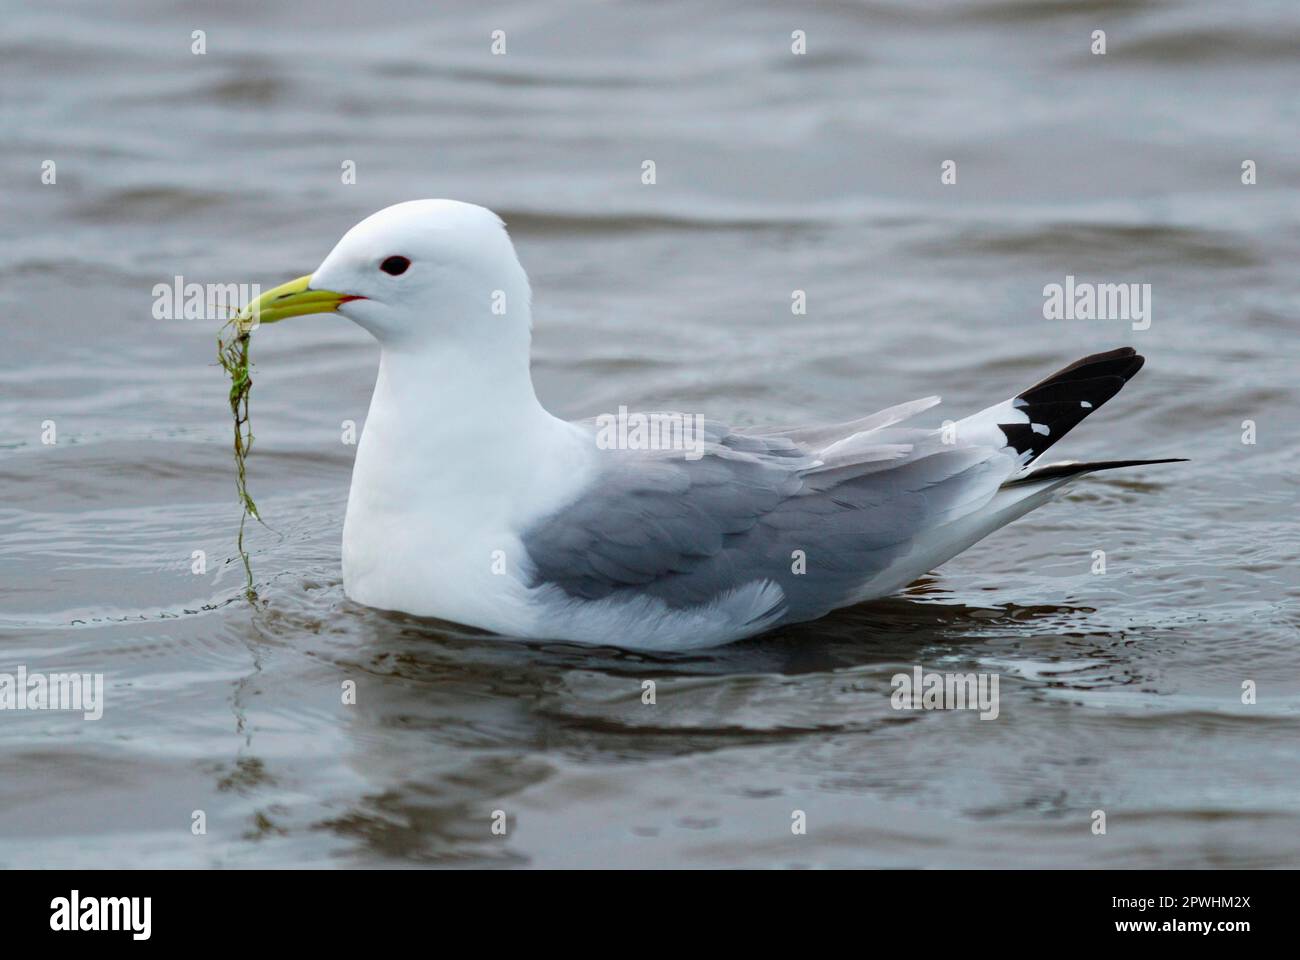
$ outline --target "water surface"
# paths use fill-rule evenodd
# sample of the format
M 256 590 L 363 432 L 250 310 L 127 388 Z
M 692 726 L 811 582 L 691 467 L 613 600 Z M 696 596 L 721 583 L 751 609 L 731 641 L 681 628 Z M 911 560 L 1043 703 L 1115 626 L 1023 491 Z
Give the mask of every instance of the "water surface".
M 963 2 L 347 4 L 332 0 L 295 11 L 259 4 L 29 3 L 8 11 L 0 43 L 5 179 L 0 255 L 0 670 L 103 672 L 108 697 L 101 721 L 50 711 L 0 713 L 0 866 L 1294 866 L 1300 853 L 1296 310 L 1300 297 L 1300 160 L 1296 148 L 1300 8 L 1291 3 Z M 891 599 L 733 646 L 679 657 L 512 641 L 362 608 L 342 596 L 338 546 L 354 448 L 341 440 L 345 420 L 363 427 L 378 352 L 364 334 L 334 316 L 284 324 L 255 337 L 253 491 L 271 528 L 251 533 L 260 606 L 241 600 L 229 422 L 211 322 L 152 319 L 153 285 L 173 280 L 275 284 L 310 271 L 349 225 L 389 202 L 444 195 L 491 205 L 507 219 L 535 289 L 535 380 L 550 409 L 575 418 L 628 407 L 696 411 L 742 424 L 843 419 L 937 391 L 953 417 L 1006 397 L 1081 354 L 1131 343 L 1149 358 L 1140 378 L 1052 452 L 1069 458 L 1191 456 L 1190 464 L 1095 477 Z M 891 710 L 890 678 L 914 667 L 1000 675 L 1001 716 Z M 1153 323 L 1044 320 L 1042 288 L 1066 278 L 1153 284 Z M 1106 56 L 1088 52 L 1094 29 L 1107 30 Z M 808 314 L 791 315 L 791 291 L 807 291 Z M 957 161 L 957 185 L 940 184 L 940 163 Z M 490 833 L 493 810 L 508 814 L 507 836 Z M 792 810 L 807 813 L 807 835 L 791 834 Z M 793 30 L 806 31 L 808 54 L 790 53 Z M 507 55 L 490 55 L 496 29 L 506 31 Z M 641 703 L 643 681 L 657 681 L 657 704 Z M 57 183 L 41 184 L 42 161 L 56 161 Z M 657 184 L 640 183 L 645 159 L 656 161 Z

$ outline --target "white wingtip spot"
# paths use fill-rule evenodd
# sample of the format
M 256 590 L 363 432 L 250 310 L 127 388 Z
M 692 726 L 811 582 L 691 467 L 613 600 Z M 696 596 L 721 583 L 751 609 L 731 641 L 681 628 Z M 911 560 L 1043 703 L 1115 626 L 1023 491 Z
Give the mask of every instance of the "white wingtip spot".
M 1087 409 L 1093 409 L 1093 404 L 1088 401 L 1084 400 L 1080 402 L 1081 407 Z
M 1032 423 L 1031 428 L 1034 433 L 1045 436 L 1050 434 L 1050 430 L 1048 426 L 1043 424 Z

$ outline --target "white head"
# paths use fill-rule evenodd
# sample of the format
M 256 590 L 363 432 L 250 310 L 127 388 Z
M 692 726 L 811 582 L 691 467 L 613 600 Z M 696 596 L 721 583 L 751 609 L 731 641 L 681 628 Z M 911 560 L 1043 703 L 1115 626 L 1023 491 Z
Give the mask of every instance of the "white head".
M 464 362 L 502 352 L 527 363 L 531 326 L 530 285 L 501 219 L 487 208 L 452 200 L 428 199 L 399 203 L 371 215 L 348 231 L 314 273 L 265 293 L 251 309 L 262 324 L 309 313 L 338 312 L 370 332 L 384 346 L 408 352 L 455 354 Z

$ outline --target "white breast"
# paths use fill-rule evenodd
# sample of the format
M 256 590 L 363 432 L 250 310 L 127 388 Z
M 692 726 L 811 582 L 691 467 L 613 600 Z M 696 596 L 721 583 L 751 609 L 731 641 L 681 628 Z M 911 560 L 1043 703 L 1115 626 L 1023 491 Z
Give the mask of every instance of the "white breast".
M 538 619 L 535 599 L 526 587 L 529 570 L 520 535 L 531 523 L 570 502 L 588 481 L 595 453 L 589 434 L 544 412 L 539 406 L 520 412 L 518 404 L 496 418 L 457 417 L 442 399 L 443 414 L 413 395 L 409 383 L 393 383 L 402 374 L 383 360 L 356 458 L 343 533 L 342 565 L 345 593 L 365 605 L 454 621 L 510 635 L 532 635 Z

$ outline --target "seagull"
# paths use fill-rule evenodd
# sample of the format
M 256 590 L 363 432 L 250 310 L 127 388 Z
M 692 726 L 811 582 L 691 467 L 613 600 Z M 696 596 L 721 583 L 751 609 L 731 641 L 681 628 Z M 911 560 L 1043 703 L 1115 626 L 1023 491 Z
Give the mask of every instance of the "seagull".
M 1142 367 L 1144 358 L 1128 347 L 1084 357 L 1003 402 L 933 430 L 906 423 L 940 402 L 929 396 L 838 424 L 743 430 L 695 415 L 625 413 L 571 423 L 550 414 L 538 400 L 530 374 L 531 289 L 502 220 L 487 208 L 443 198 L 397 203 L 366 218 L 347 232 L 314 272 L 264 293 L 239 315 L 249 327 L 309 314 L 338 313 L 371 333 L 381 347 L 377 380 L 355 460 L 342 539 L 342 572 L 345 595 L 362 605 L 468 625 L 512 639 L 564 641 L 650 651 L 681 651 L 725 644 L 896 592 L 993 532 L 1051 500 L 1079 478 L 1095 471 L 1175 461 L 1168 459 L 1035 464 L 1041 454 L 1119 391 Z

